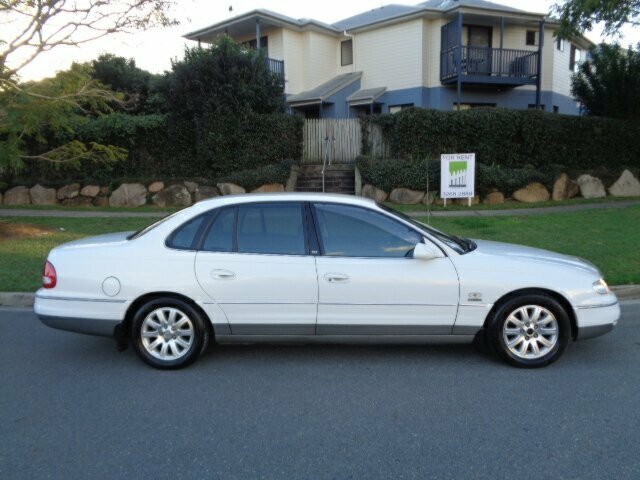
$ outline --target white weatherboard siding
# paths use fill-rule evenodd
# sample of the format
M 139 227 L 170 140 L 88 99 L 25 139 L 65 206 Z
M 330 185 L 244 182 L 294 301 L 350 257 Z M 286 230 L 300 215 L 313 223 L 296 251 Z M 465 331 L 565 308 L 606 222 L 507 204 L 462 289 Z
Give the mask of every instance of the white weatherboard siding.
M 562 95 L 571 96 L 571 77 L 573 73 L 570 69 L 570 62 L 571 42 L 565 40 L 564 45 L 564 51 L 559 51 L 556 47 L 556 42 L 554 41 L 553 62 L 554 60 L 553 81 L 553 91 Z
M 337 38 L 332 36 L 312 31 L 304 33 L 305 52 L 304 57 L 304 90 L 309 90 L 329 80 L 337 75 L 336 44 L 339 43 Z
M 303 34 L 287 29 L 283 29 L 283 58 L 285 62 L 285 81 L 286 79 L 285 90 L 285 94 L 297 94 L 304 90 L 304 55 L 305 55 Z
M 424 50 L 423 57 L 423 76 L 422 85 L 429 88 L 441 87 L 440 76 L 440 61 L 441 39 L 441 28 L 446 22 L 442 19 L 435 19 L 433 20 L 423 20 L 423 46 Z
M 357 34 L 354 43 L 354 56 L 355 70 L 363 72 L 362 89 L 381 87 L 385 87 L 389 90 L 396 90 L 417 87 L 422 85 L 422 43 L 423 23 L 420 19 Z

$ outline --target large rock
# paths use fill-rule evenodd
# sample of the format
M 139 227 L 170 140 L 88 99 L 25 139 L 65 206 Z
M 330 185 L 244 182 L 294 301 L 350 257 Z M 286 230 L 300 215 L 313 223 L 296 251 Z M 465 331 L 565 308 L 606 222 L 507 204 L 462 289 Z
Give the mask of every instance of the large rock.
M 100 188 L 99 195 L 102 196 L 107 196 L 110 194 L 111 190 L 112 189 L 108 186 L 101 186 Z
M 597 178 L 587 174 L 583 174 L 578 177 L 576 181 L 579 186 L 582 197 L 587 198 L 601 198 L 606 196 L 606 192 L 603 184 L 601 180 Z
M 553 201 L 560 201 L 569 199 L 574 197 L 578 194 L 580 190 L 578 184 L 574 181 L 570 179 L 566 173 L 562 173 L 554 183 L 553 187 L 552 196 Z
M 425 195 L 425 192 L 412 190 L 405 188 L 396 188 L 391 192 L 389 197 L 390 201 L 396 204 L 403 204 L 407 205 L 412 204 L 417 204 L 421 203 Z
M 196 190 L 194 195 L 195 197 L 195 201 L 198 202 L 206 199 L 215 197 L 220 196 L 220 192 L 218 188 L 214 186 L 206 186 L 200 185 Z
M 276 193 L 283 192 L 285 191 L 285 187 L 283 184 L 277 183 L 273 183 L 269 184 L 265 184 L 251 191 L 251 193 Z
M 609 193 L 614 196 L 640 196 L 640 183 L 629 170 L 625 170 L 620 177 L 609 189 Z
M 147 190 L 144 185 L 137 183 L 131 184 L 123 184 L 115 190 L 113 192 L 109 198 L 109 204 L 113 207 L 136 207 L 145 205 L 146 203 Z
M 369 184 L 365 184 L 362 188 L 361 192 L 361 196 L 366 198 L 370 198 L 379 203 L 383 203 L 387 200 L 389 195 L 383 190 Z
M 80 191 L 80 195 L 86 197 L 93 198 L 97 196 L 100 192 L 100 187 L 96 185 L 88 185 L 83 187 Z
M 30 195 L 31 203 L 35 205 L 57 205 L 56 193 L 56 189 L 52 188 L 47 188 L 37 184 L 29 190 Z
M 505 200 L 504 194 L 502 192 L 498 191 L 495 191 L 488 193 L 484 200 L 483 203 L 489 205 L 503 204 Z
M 149 193 L 155 193 L 159 192 L 165 188 L 165 183 L 161 181 L 157 181 L 152 183 L 148 186 L 148 189 Z
M 194 194 L 199 185 L 198 184 L 198 183 L 190 181 L 183 181 L 184 185 L 190 193 Z
M 29 189 L 24 186 L 16 186 L 6 191 L 4 195 L 3 205 L 30 205 L 30 198 Z
M 224 195 L 243 194 L 247 191 L 242 187 L 232 183 L 218 183 L 217 186 L 223 196 Z
M 550 195 L 548 191 L 545 186 L 537 182 L 533 182 L 525 187 L 520 189 L 513 193 L 512 197 L 516 200 L 525 203 L 531 203 L 547 201 L 550 199 Z
M 74 183 L 70 184 L 64 186 L 58 190 L 56 196 L 58 200 L 62 200 L 77 197 L 80 193 L 80 183 Z
M 151 198 L 154 205 L 162 207 L 184 207 L 192 205 L 191 195 L 186 187 L 183 185 L 175 184 L 177 185 L 172 185 L 157 193 Z

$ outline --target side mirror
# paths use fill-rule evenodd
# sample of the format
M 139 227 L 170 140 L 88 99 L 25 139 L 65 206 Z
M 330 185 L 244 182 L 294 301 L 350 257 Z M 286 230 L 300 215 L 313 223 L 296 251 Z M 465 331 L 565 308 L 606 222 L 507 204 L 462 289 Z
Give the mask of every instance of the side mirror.
M 413 258 L 421 260 L 431 260 L 437 258 L 443 258 L 444 256 L 441 250 L 431 243 L 429 242 L 427 243 L 420 243 L 415 246 L 413 252 Z

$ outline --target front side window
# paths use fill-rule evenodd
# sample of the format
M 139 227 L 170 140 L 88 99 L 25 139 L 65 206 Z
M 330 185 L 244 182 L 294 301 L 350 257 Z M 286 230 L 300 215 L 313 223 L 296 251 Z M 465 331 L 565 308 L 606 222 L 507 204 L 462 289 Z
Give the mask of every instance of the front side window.
M 306 255 L 302 204 L 279 202 L 271 204 L 254 204 L 242 205 L 238 207 L 237 229 L 237 253 L 277 254 L 288 255 Z
M 347 205 L 325 204 L 315 204 L 315 209 L 317 224 L 324 249 L 324 255 L 331 256 L 400 258 L 409 256 L 417 243 L 421 243 L 423 239 L 421 234 L 383 214 L 357 207 Z

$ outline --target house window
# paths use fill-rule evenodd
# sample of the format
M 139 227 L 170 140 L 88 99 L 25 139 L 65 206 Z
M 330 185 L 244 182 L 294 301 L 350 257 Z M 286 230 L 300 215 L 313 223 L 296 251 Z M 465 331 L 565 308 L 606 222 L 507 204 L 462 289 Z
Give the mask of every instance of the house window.
M 564 39 L 558 38 L 556 44 L 557 50 L 563 52 L 564 52 L 565 48 L 565 43 Z
M 257 50 L 257 42 L 255 38 L 251 40 L 247 41 L 240 44 L 241 47 L 252 50 Z M 268 37 L 263 35 L 260 39 L 260 47 L 264 52 L 265 56 L 268 57 Z
M 570 65 L 569 67 L 571 71 L 576 72 L 578 69 L 579 65 L 581 61 L 581 50 L 574 45 L 571 45 L 570 58 Z
M 468 110 L 478 108 L 494 108 L 498 105 L 495 103 L 488 103 L 473 102 L 469 103 L 461 103 L 460 106 L 460 110 Z M 458 105 L 456 101 L 453 104 L 453 109 L 456 110 Z
M 528 109 L 537 109 L 536 104 L 528 104 Z M 545 111 L 545 104 L 540 104 L 539 109 L 543 111 Z
M 553 107 L 553 113 L 557 114 L 558 112 L 559 114 L 559 107 L 555 105 Z
M 344 66 L 353 64 L 353 40 L 346 40 L 341 42 L 341 65 Z
M 414 106 L 413 102 L 408 104 L 394 105 L 389 106 L 389 113 L 394 114 L 399 112 L 405 109 L 413 107 Z
M 537 32 L 534 30 L 527 30 L 526 33 L 526 45 L 529 46 L 536 46 L 538 45 L 537 40 Z

